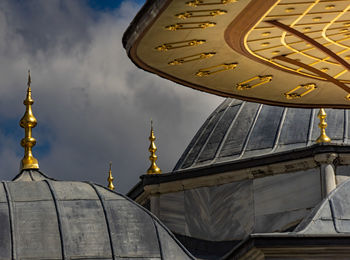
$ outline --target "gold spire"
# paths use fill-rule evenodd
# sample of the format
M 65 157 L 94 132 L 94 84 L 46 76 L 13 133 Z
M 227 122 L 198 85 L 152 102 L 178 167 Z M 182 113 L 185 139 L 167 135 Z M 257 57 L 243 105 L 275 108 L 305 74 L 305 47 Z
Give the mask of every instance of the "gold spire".
M 36 143 L 36 139 L 32 137 L 32 128 L 36 127 L 37 121 L 33 114 L 32 110 L 32 106 L 34 102 L 31 96 L 31 80 L 30 71 L 28 71 L 28 81 L 27 86 L 28 86 L 26 98 L 23 103 L 26 107 L 25 113 L 20 121 L 20 126 L 25 129 L 25 137 L 21 141 L 21 145 L 25 150 L 23 159 L 21 161 L 21 170 L 26 169 L 39 169 L 38 160 L 33 157 L 32 152 L 32 147 L 34 147 Z
M 112 162 L 110 162 L 109 165 L 109 175 L 107 181 L 108 179 L 108 187 L 110 190 L 114 190 L 115 188 L 115 186 L 113 184 L 114 177 L 112 176 L 112 172 L 111 168 L 112 166 Z
M 318 115 L 319 120 L 320 118 L 320 123 L 318 125 L 320 129 L 321 134 L 320 135 L 317 139 L 316 142 L 318 143 L 331 142 L 331 140 L 326 134 L 326 133 L 325 129 L 327 128 L 327 124 L 325 118 L 326 120 L 327 115 L 324 108 L 320 108 Z
M 157 155 L 156 157 L 155 153 L 157 150 L 157 148 L 154 142 L 156 138 L 155 137 L 153 129 L 153 123 L 151 119 L 151 130 L 149 138 L 150 142 L 151 142 L 148 150 L 151 154 L 149 158 L 150 162 L 151 160 L 151 165 L 147 171 L 147 174 L 161 174 L 162 172 L 160 168 L 156 165 Z

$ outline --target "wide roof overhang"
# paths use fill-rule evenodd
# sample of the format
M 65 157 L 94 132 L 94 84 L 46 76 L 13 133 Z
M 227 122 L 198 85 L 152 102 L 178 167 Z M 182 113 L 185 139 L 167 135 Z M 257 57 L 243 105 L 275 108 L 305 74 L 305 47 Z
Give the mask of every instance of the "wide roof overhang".
M 268 104 L 301 107 L 321 107 L 350 108 L 350 77 L 348 60 L 350 60 L 350 2 L 346 0 L 218 0 L 149 0 L 140 11 L 124 35 L 123 43 L 131 60 L 138 66 L 143 69 L 183 85 L 213 94 Z

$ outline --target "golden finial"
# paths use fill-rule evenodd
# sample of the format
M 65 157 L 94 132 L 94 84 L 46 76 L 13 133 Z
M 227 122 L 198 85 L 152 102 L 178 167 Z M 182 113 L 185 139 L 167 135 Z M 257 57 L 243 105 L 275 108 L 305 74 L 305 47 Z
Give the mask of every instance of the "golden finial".
M 325 129 L 327 128 L 327 124 L 325 118 L 326 120 L 327 115 L 324 108 L 320 108 L 318 115 L 319 120 L 320 118 L 320 123 L 318 125 L 321 131 L 320 131 L 321 133 L 319 137 L 317 138 L 316 142 L 318 143 L 331 142 L 331 140 L 326 134 L 326 133 Z
M 149 138 L 150 142 L 151 142 L 148 150 L 151 154 L 149 158 L 150 162 L 151 160 L 151 165 L 147 171 L 147 174 L 161 174 L 162 171 L 161 170 L 156 164 L 157 157 L 155 154 L 155 153 L 157 150 L 157 148 L 154 142 L 156 138 L 155 137 L 153 129 L 153 122 L 151 119 L 151 130 Z
M 32 137 L 32 128 L 36 127 L 37 121 L 33 114 L 32 110 L 32 106 L 34 102 L 31 95 L 31 80 L 30 71 L 28 71 L 28 81 L 27 86 L 28 86 L 26 98 L 22 103 L 26 106 L 26 110 L 24 115 L 20 121 L 20 126 L 25 129 L 25 137 L 21 141 L 21 146 L 24 147 L 25 151 L 23 159 L 21 161 L 21 169 L 39 169 L 38 160 L 33 157 L 32 152 L 32 147 L 34 147 L 36 143 L 36 139 Z
M 110 190 L 114 190 L 115 188 L 115 186 L 113 184 L 114 177 L 112 176 L 112 172 L 111 168 L 112 166 L 112 162 L 110 162 L 109 165 L 109 175 L 107 181 L 108 179 L 108 187 Z

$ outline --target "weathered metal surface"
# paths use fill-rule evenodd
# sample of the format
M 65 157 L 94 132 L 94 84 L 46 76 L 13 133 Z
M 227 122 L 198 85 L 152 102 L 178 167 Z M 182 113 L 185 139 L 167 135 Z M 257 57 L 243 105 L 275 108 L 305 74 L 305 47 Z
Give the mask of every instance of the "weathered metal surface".
M 266 155 L 273 155 L 285 151 L 289 151 L 299 148 L 307 148 L 315 144 L 316 139 L 320 134 L 320 129 L 318 128 L 317 109 L 284 108 L 240 101 L 232 99 L 226 99 L 209 117 L 195 136 L 175 166 L 174 171 L 185 169 L 191 169 L 208 165 L 214 166 L 217 163 L 238 161 L 242 159 L 247 159 L 254 158 Z M 326 109 L 328 126 L 326 132 L 331 139 L 332 144 L 349 145 L 349 127 L 348 112 L 342 109 Z
M 38 171 L 24 171 L 11 182 L 3 182 L 0 186 L 0 259 L 110 259 L 194 259 L 163 225 L 144 209 L 120 195 L 103 187 L 90 183 L 57 181 L 49 179 Z
M 324 199 L 322 203 L 312 211 L 308 217 L 296 228 L 295 232 L 302 234 L 326 234 L 330 235 L 335 234 L 350 234 L 350 203 L 349 205 L 350 198 L 350 181 L 348 180 L 342 184 L 331 193 L 328 197 Z
M 212 241 L 233 240 L 243 239 L 253 231 L 254 219 L 253 185 L 251 180 L 227 184 L 214 187 L 206 187 L 187 190 L 184 193 L 185 215 L 185 219 L 189 235 L 196 238 Z

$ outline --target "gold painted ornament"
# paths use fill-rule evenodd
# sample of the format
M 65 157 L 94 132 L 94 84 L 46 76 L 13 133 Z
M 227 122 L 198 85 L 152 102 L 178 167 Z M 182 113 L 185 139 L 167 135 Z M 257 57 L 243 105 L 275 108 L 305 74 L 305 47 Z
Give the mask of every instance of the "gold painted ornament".
M 148 170 L 147 169 L 147 174 L 161 174 L 162 172 L 161 170 L 156 164 L 157 157 L 155 153 L 157 150 L 157 148 L 154 141 L 156 140 L 153 129 L 153 123 L 151 120 L 151 129 L 149 138 L 150 144 L 149 149 L 148 149 L 150 153 L 149 159 L 151 162 L 151 164 Z
M 26 99 L 22 102 L 26 107 L 25 113 L 20 121 L 20 126 L 25 129 L 25 137 L 21 141 L 21 146 L 25 149 L 23 158 L 21 162 L 20 170 L 33 169 L 39 169 L 38 159 L 34 158 L 32 153 L 32 149 L 36 143 L 36 139 L 32 135 L 32 129 L 37 125 L 37 121 L 32 111 L 32 106 L 34 102 L 32 98 L 31 91 L 31 80 L 30 71 L 28 71 L 28 75 L 27 92 Z

